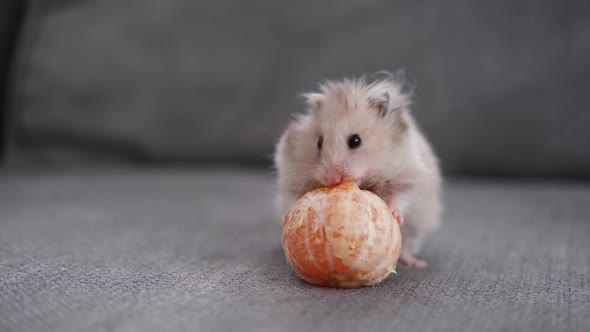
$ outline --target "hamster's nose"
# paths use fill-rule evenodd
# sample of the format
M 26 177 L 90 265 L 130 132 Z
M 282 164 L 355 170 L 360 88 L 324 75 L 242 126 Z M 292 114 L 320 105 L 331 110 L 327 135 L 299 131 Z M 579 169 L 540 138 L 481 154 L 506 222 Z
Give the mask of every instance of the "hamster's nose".
M 342 173 L 336 172 L 335 173 L 331 173 L 327 174 L 324 178 L 324 181 L 325 185 L 330 186 L 334 186 L 338 185 L 342 182 L 344 177 Z

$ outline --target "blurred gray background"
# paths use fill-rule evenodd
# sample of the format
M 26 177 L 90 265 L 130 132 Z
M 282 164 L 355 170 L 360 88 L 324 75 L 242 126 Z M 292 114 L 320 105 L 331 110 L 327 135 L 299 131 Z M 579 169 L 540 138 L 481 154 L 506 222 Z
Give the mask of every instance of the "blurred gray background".
M 12 64 L 7 104 L 4 111 L 10 119 L 7 164 L 59 165 L 86 162 L 126 162 L 156 164 L 232 164 L 269 165 L 274 145 L 289 119 L 289 114 L 303 109 L 298 93 L 314 90 L 321 79 L 370 74 L 380 70 L 403 70 L 415 92 L 413 111 L 439 154 L 446 174 L 590 178 L 590 114 L 588 107 L 590 92 L 590 1 L 457 1 L 429 2 L 369 0 L 295 1 L 226 1 L 158 0 L 52 1 L 30 1 Z

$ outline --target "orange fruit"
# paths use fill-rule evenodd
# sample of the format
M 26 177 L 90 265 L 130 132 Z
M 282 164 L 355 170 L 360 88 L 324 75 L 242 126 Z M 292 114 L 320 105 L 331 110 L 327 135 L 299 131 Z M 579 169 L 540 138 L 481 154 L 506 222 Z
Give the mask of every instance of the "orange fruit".
M 283 220 L 282 244 L 287 261 L 302 279 L 308 282 L 319 286 L 348 288 L 373 285 L 379 283 L 395 270 L 401 251 L 401 235 L 399 226 L 387 205 L 374 193 L 360 189 L 355 182 L 345 182 L 336 187 L 316 189 L 302 196 L 295 205 L 285 216 Z

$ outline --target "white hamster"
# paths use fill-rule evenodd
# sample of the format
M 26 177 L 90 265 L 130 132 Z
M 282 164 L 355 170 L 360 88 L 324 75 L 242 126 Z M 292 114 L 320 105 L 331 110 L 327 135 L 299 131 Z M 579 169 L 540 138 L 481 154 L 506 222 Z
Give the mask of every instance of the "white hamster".
M 369 82 L 363 77 L 336 81 L 327 80 L 320 84 L 319 92 L 303 94 L 307 105 L 307 112 L 295 116 L 281 137 L 276 147 L 274 159 L 278 175 L 279 194 L 277 203 L 282 214 L 290 209 L 297 199 L 309 191 L 317 188 L 335 185 L 345 180 L 355 180 L 362 189 L 370 190 L 380 196 L 403 221 L 401 228 L 403 246 L 400 261 L 409 266 L 418 268 L 426 266 L 426 261 L 415 258 L 423 241 L 440 223 L 441 205 L 441 174 L 438 161 L 431 146 L 417 126 L 409 110 L 410 96 L 402 91 L 403 82 L 394 75 L 388 74 Z

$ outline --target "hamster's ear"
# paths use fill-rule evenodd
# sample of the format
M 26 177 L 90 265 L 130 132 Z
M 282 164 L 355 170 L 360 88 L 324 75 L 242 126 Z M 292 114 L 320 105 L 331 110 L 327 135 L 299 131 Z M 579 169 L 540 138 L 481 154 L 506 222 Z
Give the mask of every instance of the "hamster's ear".
M 373 97 L 369 97 L 368 101 L 371 108 L 376 109 L 381 117 L 384 117 L 390 114 L 398 114 L 405 109 L 407 109 L 411 103 L 410 98 L 408 95 L 394 91 L 384 92 L 380 94 Z
M 320 109 L 325 100 L 326 96 L 320 93 L 306 93 L 301 95 L 304 99 L 309 111 L 314 112 Z
M 377 96 L 369 97 L 368 101 L 371 108 L 373 108 L 377 110 L 379 115 L 383 117 L 384 117 L 389 113 L 390 96 L 388 92 L 383 92 L 383 93 Z

